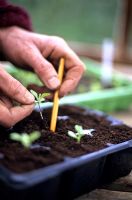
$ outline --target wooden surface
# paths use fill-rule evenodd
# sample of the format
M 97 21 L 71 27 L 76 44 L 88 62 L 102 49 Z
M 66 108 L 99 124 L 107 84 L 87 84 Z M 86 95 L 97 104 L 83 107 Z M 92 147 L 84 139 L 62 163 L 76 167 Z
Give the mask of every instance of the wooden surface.
M 128 192 L 124 192 L 110 191 L 102 189 L 100 190 L 98 189 L 88 194 L 83 196 L 83 197 L 76 199 L 77 200 L 132 200 L 132 193 Z
M 101 189 L 97 189 L 91 192 L 80 197 L 75 199 L 76 200 L 132 200 L 132 171 L 128 176 L 124 177 L 123 177 L 108 185 L 104 185 Z

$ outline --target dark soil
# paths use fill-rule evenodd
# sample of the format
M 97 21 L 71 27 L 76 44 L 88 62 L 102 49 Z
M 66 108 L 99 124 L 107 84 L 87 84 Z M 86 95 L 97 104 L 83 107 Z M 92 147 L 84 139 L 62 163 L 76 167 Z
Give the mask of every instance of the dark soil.
M 38 112 L 33 112 L 30 116 L 26 118 L 11 129 L 6 131 L 3 127 L 0 127 L 0 164 L 5 166 L 12 171 L 20 173 L 29 171 L 49 165 L 55 163 L 62 162 L 67 157 L 74 157 L 99 150 L 100 149 L 105 148 L 111 145 L 119 143 L 132 139 L 132 128 L 125 125 L 112 125 L 104 116 L 100 116 L 96 114 L 92 114 L 81 108 L 77 108 L 73 106 L 62 106 L 59 111 L 59 116 L 67 116 L 66 119 L 58 119 L 56 132 L 52 133 L 49 129 L 51 114 L 51 109 L 44 110 L 43 114 L 44 120 L 42 121 Z M 22 145 L 17 142 L 13 141 L 9 139 L 9 133 L 14 132 L 24 133 L 22 132 L 30 133 L 35 130 L 40 131 L 42 136 L 32 145 L 30 149 L 25 149 Z M 84 136 L 79 144 L 73 139 L 68 136 L 67 131 L 70 130 L 74 131 L 75 124 L 82 125 L 84 129 L 96 129 L 93 133 L 93 137 L 88 136 Z

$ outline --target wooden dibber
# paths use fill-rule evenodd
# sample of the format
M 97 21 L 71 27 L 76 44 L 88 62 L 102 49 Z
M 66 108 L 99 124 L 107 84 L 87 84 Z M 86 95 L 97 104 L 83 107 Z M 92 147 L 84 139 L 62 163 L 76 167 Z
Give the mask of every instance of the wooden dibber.
M 55 132 L 56 128 L 57 118 L 58 114 L 59 102 L 59 90 L 60 89 L 56 90 L 54 94 L 53 105 L 51 120 L 50 129 L 52 132 Z M 62 82 L 64 71 L 64 58 L 61 58 L 60 60 L 58 72 L 58 77 L 60 81 L 60 85 Z

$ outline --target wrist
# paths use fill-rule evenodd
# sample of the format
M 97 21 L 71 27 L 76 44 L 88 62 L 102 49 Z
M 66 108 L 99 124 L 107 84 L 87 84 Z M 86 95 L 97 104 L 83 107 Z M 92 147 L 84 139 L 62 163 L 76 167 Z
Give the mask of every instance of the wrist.
M 7 39 L 11 32 L 12 34 L 15 30 L 16 29 L 18 28 L 14 26 L 11 27 L 1 28 L 0 29 L 0 56 L 3 58 L 0 58 L 0 60 L 3 59 L 1 60 L 6 60 L 6 50 L 5 46 L 7 46 L 4 44 L 8 43 Z

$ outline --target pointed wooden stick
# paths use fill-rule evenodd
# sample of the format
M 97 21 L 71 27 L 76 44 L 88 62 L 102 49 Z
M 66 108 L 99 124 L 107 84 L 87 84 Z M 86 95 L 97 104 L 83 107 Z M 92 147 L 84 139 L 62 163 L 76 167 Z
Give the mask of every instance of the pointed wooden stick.
M 59 102 L 59 90 L 60 89 L 56 90 L 54 94 L 53 105 L 51 120 L 50 129 L 51 131 L 55 132 L 56 128 L 57 118 L 58 114 Z M 64 58 L 61 58 L 60 60 L 58 72 L 58 77 L 60 81 L 60 85 L 62 82 L 64 71 Z

